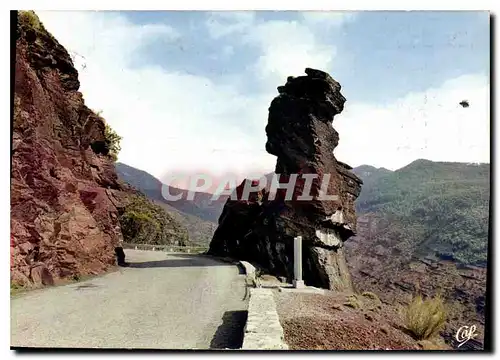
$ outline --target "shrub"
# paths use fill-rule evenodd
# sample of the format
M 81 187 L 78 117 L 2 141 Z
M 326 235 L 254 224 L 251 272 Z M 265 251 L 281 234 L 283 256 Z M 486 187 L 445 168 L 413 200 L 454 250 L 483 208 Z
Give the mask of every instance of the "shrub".
M 35 35 L 34 42 L 39 46 L 43 46 L 44 40 L 41 39 L 49 40 L 53 42 L 57 42 L 54 38 L 45 28 L 39 18 L 34 11 L 30 10 L 28 11 L 24 10 L 20 10 L 18 13 L 18 33 L 19 35 L 24 32 L 30 32 L 31 36 Z
M 31 10 L 27 11 L 26 10 L 22 10 L 18 12 L 18 18 L 19 22 L 23 25 L 29 26 L 31 28 L 35 30 L 44 30 L 43 26 L 35 12 Z
M 111 127 L 102 116 L 102 109 L 94 112 L 105 125 L 105 146 L 108 150 L 107 154 L 115 161 L 117 161 L 118 155 L 121 150 L 121 141 L 123 138 L 117 134 L 117 132 L 111 128 Z
M 120 143 L 122 139 L 106 122 L 105 133 L 106 144 L 109 150 L 109 154 L 113 159 L 115 162 L 117 159 L 119 151 L 120 153 L 121 148 Z
M 344 306 L 346 306 L 350 307 L 354 309 L 359 309 L 362 307 L 362 303 L 361 302 L 355 294 L 349 296 L 344 304 Z
M 417 340 L 423 340 L 431 337 L 438 333 L 445 324 L 447 313 L 444 301 L 440 295 L 430 298 L 425 299 L 419 294 L 411 299 L 407 307 L 405 313 L 405 321 L 407 329 L 412 333 Z
M 382 307 L 382 303 L 379 297 L 374 293 L 369 291 L 366 291 L 361 294 L 361 296 L 366 299 L 369 299 L 368 304 L 368 310 L 375 312 L 378 312 Z
M 10 285 L 11 292 L 13 290 L 17 290 L 23 287 L 17 283 L 11 282 Z
M 10 291 L 11 295 L 15 295 L 24 291 L 27 289 L 24 285 L 14 282 L 11 279 L 10 287 Z
M 362 293 L 362 296 L 369 298 L 378 302 L 381 302 L 378 296 L 374 293 L 369 291 L 366 291 Z

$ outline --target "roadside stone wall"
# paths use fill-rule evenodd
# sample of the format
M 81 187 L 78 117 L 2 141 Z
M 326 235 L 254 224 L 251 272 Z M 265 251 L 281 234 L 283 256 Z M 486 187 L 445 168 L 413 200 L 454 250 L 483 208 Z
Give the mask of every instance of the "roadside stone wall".
M 283 329 L 279 321 L 273 294 L 271 289 L 261 288 L 251 288 L 250 295 L 247 321 L 244 332 L 244 337 L 242 350 L 288 350 L 288 346 L 284 341 L 284 336 Z

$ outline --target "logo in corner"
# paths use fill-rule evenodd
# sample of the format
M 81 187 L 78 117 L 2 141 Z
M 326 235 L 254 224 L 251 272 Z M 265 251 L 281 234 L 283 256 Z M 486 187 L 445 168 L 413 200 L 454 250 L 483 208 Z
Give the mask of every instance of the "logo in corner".
M 476 332 L 476 327 L 475 325 L 469 326 L 466 325 L 459 328 L 455 336 L 455 337 L 458 342 L 459 343 L 457 347 L 459 348 L 466 343 L 471 339 L 472 339 L 478 335 Z

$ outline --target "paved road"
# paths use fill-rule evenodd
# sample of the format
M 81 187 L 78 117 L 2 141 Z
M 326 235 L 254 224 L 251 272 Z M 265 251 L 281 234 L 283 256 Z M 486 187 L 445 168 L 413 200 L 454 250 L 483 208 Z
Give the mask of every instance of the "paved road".
M 169 255 L 161 252 L 126 250 L 127 260 L 132 263 L 130 267 L 84 282 L 34 291 L 11 299 L 11 346 L 107 348 L 195 349 L 222 348 L 227 347 L 234 348 L 241 344 L 242 327 L 246 318 L 247 302 L 245 296 L 244 275 L 240 275 L 236 266 L 216 261 L 208 257 L 192 255 Z

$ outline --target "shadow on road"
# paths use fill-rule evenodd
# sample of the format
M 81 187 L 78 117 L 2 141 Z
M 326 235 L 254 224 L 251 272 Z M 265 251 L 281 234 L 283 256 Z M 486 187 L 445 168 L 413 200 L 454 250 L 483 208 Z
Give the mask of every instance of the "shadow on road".
M 210 347 L 212 349 L 237 349 L 241 348 L 243 341 L 244 327 L 246 323 L 248 312 L 243 310 L 236 311 L 229 311 L 225 312 L 222 319 L 223 323 L 218 328 L 211 342 Z
M 245 273 L 244 267 L 239 263 L 235 261 L 229 261 L 222 259 L 218 259 L 208 255 L 202 254 L 176 254 L 171 256 L 176 257 L 170 259 L 139 262 L 127 262 L 121 265 L 122 267 L 139 268 L 157 268 L 162 267 L 166 268 L 173 267 L 195 267 L 218 266 L 236 266 L 240 275 Z
M 132 262 L 128 263 L 127 267 L 134 268 L 155 268 L 162 267 L 166 268 L 173 267 L 196 267 L 219 266 L 234 266 L 236 265 L 220 262 L 212 261 L 208 261 L 202 258 L 196 258 L 192 258 L 184 259 L 170 259 L 153 261 L 139 262 Z

